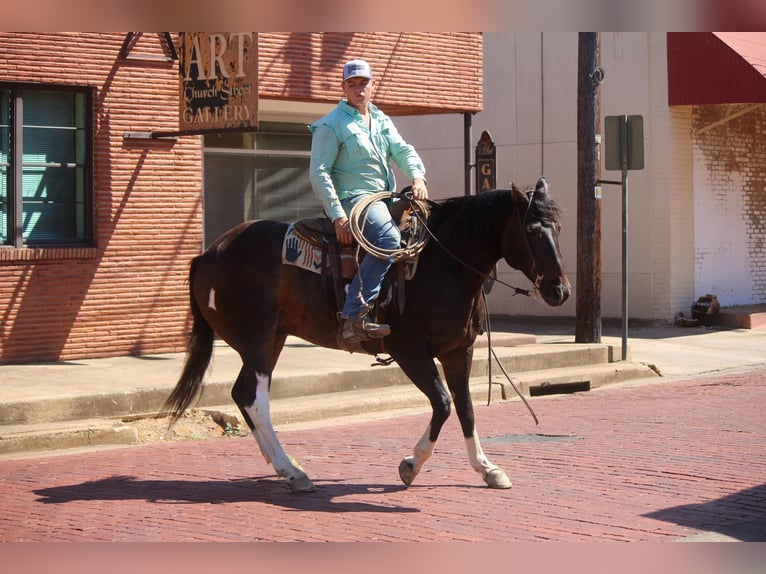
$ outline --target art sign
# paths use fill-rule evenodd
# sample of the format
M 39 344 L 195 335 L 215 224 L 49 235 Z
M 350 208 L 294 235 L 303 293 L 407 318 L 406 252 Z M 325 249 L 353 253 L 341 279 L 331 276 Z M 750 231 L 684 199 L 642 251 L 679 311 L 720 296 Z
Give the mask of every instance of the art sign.
M 200 133 L 233 130 L 256 130 L 258 121 L 258 40 L 256 32 L 225 32 L 219 33 L 181 32 L 179 58 L 180 92 L 179 131 L 183 133 Z

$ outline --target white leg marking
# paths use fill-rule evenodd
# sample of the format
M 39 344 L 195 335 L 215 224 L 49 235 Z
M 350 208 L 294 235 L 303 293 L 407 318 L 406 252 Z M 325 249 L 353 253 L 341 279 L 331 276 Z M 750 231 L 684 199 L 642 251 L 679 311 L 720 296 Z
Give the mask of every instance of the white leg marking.
M 404 458 L 399 468 L 400 476 L 405 484 L 410 485 L 422 468 L 424 464 L 432 454 L 434 450 L 435 443 L 430 440 L 431 425 L 429 423 L 424 434 L 415 446 L 413 450 L 413 454 Z
M 290 464 L 273 427 L 270 416 L 269 389 L 269 376 L 261 373 L 256 373 L 256 398 L 253 404 L 246 409 L 254 425 L 254 434 L 263 455 L 267 462 L 272 463 L 279 474 L 283 476 L 287 474 L 287 468 Z
M 488 486 L 495 489 L 504 489 L 511 488 L 512 484 L 510 480 L 502 469 L 490 462 L 482 450 L 476 429 L 474 428 L 472 436 L 465 439 L 471 465 L 482 477 Z
M 475 428 L 474 428 L 472 436 L 465 439 L 467 449 L 470 463 L 473 469 L 485 477 L 487 473 L 500 468 L 490 462 L 482 450 L 478 434 Z
M 208 304 L 209 308 L 213 310 L 218 310 L 216 309 L 215 298 L 215 289 L 211 287 L 209 294 L 209 299 Z
M 254 425 L 254 436 L 266 461 L 271 463 L 279 476 L 287 477 L 290 482 L 290 486 L 296 490 L 313 490 L 313 486 L 302 468 L 293 458 L 286 454 L 277 436 L 272 424 L 270 416 L 269 389 L 270 376 L 262 373 L 256 373 L 256 398 L 253 404 L 245 409 Z

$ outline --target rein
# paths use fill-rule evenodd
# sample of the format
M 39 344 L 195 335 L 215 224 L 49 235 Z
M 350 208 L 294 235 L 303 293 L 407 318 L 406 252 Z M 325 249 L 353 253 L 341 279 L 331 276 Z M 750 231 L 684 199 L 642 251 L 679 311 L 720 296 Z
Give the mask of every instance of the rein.
M 536 294 L 543 276 L 538 275 L 532 289 L 523 289 L 512 285 L 496 277 L 491 277 L 487 274 L 480 271 L 464 261 L 451 252 L 433 233 L 422 218 L 418 210 L 414 210 L 415 215 L 431 239 L 437 243 L 447 255 L 468 269 L 480 276 L 486 281 L 494 281 L 513 290 L 513 297 L 520 294 L 536 299 Z M 400 196 L 406 200 L 412 202 L 411 193 L 408 197 L 409 192 L 405 192 Z
M 451 252 L 431 231 L 422 215 L 424 203 L 413 199 L 411 192 L 407 190 L 398 194 L 394 192 L 379 192 L 357 203 L 352 210 L 349 216 L 352 232 L 360 247 L 372 255 L 382 259 L 391 258 L 395 261 L 417 255 L 425 246 L 429 237 L 450 257 L 485 280 L 496 282 L 513 290 L 513 297 L 520 294 L 535 298 L 543 276 L 538 274 L 532 290 L 517 287 L 480 271 Z M 367 207 L 374 201 L 391 198 L 397 196 L 406 201 L 413 207 L 412 211 L 420 224 L 417 231 L 417 240 L 415 245 L 404 249 L 394 250 L 383 250 L 371 245 L 363 235 L 363 223 L 361 227 L 359 221 Z M 527 408 L 537 425 L 539 420 L 531 405 L 505 369 L 491 344 L 491 326 L 485 291 L 482 286 L 481 292 L 485 305 L 485 321 L 488 340 L 488 406 L 491 399 L 491 388 L 493 384 L 491 366 L 493 357 L 511 386 Z M 393 362 L 393 358 L 381 359 L 376 356 L 376 363 L 372 366 L 387 365 Z M 522 221 L 526 225 L 534 195 L 534 189 Z
M 493 357 L 507 380 L 524 404 L 533 418 L 535 424 L 539 425 L 539 420 L 534 410 L 522 392 L 505 369 L 491 344 L 491 325 L 485 290 L 481 288 L 481 293 L 484 300 L 486 330 L 488 339 L 488 395 L 487 406 L 491 400 L 491 388 L 493 384 L 491 366 Z M 452 258 L 470 270 L 487 280 L 492 280 L 513 290 L 513 296 L 521 294 L 535 298 L 542 276 L 538 274 L 532 290 L 521 289 L 501 280 L 496 277 L 492 278 L 478 270 L 455 255 L 440 242 L 423 220 L 418 210 L 413 210 L 416 216 L 429 236 Z M 533 189 L 523 220 L 525 226 L 528 217 L 534 195 Z M 411 193 L 409 197 L 406 192 L 401 194 L 401 197 L 408 201 L 412 202 Z
M 500 384 L 492 382 L 492 358 L 493 356 L 503 374 L 509 383 L 520 398 L 530 413 L 536 425 L 540 424 L 538 418 L 534 410 L 520 389 L 514 382 L 509 374 L 505 369 L 494 350 L 491 343 L 491 327 L 489 311 L 486 299 L 486 293 L 483 288 L 481 292 L 484 300 L 486 330 L 487 334 L 488 358 L 488 389 L 487 406 L 489 406 L 491 401 L 491 390 L 493 384 Z M 503 394 L 503 399 L 505 399 L 505 394 L 501 385 L 501 390 Z
M 543 276 L 538 274 L 532 289 L 523 289 L 510 284 L 497 277 L 491 277 L 475 268 L 474 266 L 467 263 L 449 250 L 444 245 L 432 232 L 417 210 L 415 210 L 415 215 L 418 219 L 427 233 L 446 254 L 466 268 L 480 276 L 486 281 L 493 281 L 513 290 L 512 298 L 518 295 L 525 295 L 537 300 L 537 291 L 540 286 Z M 409 202 L 413 201 L 411 197 L 404 193 L 401 197 Z M 524 214 L 524 221 L 529 211 L 529 206 L 527 206 L 527 213 Z

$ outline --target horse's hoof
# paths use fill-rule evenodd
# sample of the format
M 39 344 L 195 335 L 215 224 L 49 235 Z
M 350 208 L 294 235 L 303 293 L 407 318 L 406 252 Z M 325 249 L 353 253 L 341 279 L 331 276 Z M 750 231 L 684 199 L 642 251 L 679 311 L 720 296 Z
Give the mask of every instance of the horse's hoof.
M 484 480 L 490 488 L 497 489 L 508 489 L 512 487 L 512 483 L 503 470 L 498 468 L 490 471 L 484 476 Z
M 413 465 L 406 458 L 402 460 L 399 466 L 399 473 L 400 477 L 404 484 L 408 486 L 411 485 L 417 475 Z
M 316 488 L 312 481 L 308 477 L 307 475 L 300 475 L 300 476 L 289 478 L 287 484 L 291 491 L 296 492 L 314 492 Z

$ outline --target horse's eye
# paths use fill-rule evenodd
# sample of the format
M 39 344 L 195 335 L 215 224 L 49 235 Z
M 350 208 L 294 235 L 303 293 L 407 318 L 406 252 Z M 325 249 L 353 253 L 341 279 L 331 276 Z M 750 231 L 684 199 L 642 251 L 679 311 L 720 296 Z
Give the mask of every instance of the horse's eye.
M 528 225 L 526 229 L 527 234 L 534 235 L 539 238 L 542 235 L 543 227 L 539 222 L 537 222 Z

